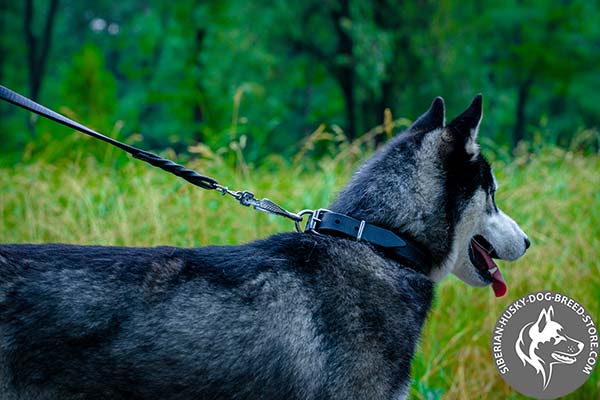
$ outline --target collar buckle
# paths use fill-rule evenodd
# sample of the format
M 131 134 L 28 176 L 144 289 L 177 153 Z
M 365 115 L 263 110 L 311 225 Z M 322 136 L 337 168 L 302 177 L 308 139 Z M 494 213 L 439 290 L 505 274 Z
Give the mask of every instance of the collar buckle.
M 295 221 L 295 224 L 297 232 L 302 233 L 302 232 L 306 233 L 310 232 L 319 235 L 323 235 L 317 231 L 318 224 L 322 221 L 322 214 L 326 212 L 332 212 L 327 209 L 322 208 L 315 210 L 306 209 L 299 212 L 296 214 L 301 218 L 299 221 Z M 304 215 L 309 215 L 304 229 L 301 228 L 300 223 Z
M 331 212 L 331 211 L 327 209 L 322 208 L 320 209 L 314 210 L 308 219 L 305 227 L 304 232 L 309 232 L 317 234 L 320 234 L 316 229 L 319 223 L 322 222 L 322 214 L 326 212 Z

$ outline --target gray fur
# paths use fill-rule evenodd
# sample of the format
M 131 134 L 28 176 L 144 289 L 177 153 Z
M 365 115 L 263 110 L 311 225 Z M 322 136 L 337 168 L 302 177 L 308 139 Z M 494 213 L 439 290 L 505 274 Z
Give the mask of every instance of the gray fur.
M 59 245 L 0 245 L 0 390 L 2 399 L 305 399 L 404 399 L 410 385 L 410 365 L 433 295 L 433 282 L 465 261 L 459 258 L 467 236 L 475 234 L 483 217 L 486 181 L 478 171 L 485 171 L 484 159 L 472 153 L 472 129 L 446 130 L 443 101 L 437 97 L 430 109 L 405 133 L 396 138 L 366 162 L 329 208 L 395 231 L 409 237 L 433 255 L 434 267 L 430 277 L 400 264 L 367 243 L 314 234 L 286 233 L 241 246 L 206 247 L 197 249 L 100 247 Z M 473 103 L 456 126 L 482 119 Z M 463 177 L 468 183 L 462 188 Z

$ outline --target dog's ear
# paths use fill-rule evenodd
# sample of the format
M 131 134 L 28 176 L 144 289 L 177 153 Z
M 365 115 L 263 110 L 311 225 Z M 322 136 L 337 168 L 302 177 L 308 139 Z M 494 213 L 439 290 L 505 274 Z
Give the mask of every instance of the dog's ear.
M 472 101 L 468 108 L 461 114 L 448 124 L 442 136 L 445 142 L 451 143 L 454 150 L 462 147 L 470 158 L 475 158 L 479 153 L 479 147 L 477 143 L 477 139 L 479 128 L 482 118 L 482 95 L 478 94 Z
M 537 321 L 536 321 L 535 325 L 540 333 L 543 331 L 546 325 L 551 319 L 554 313 L 553 307 L 551 306 L 547 309 L 542 309 L 539 316 Z
M 443 98 L 438 96 L 433 101 L 427 112 L 422 115 L 410 126 L 409 130 L 416 133 L 422 133 L 431 131 L 437 129 L 443 128 L 445 123 L 445 107 Z

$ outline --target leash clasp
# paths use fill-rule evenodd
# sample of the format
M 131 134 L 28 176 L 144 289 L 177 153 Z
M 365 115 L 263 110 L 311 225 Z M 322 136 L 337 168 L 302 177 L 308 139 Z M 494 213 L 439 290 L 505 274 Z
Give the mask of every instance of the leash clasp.
M 300 215 L 290 212 L 267 198 L 257 199 L 253 193 L 249 191 L 233 191 L 224 186 L 216 184 L 214 189 L 218 191 L 223 195 L 230 195 L 242 205 L 246 207 L 251 207 L 258 211 L 285 217 L 294 221 L 298 230 L 299 228 L 299 222 L 303 220 Z

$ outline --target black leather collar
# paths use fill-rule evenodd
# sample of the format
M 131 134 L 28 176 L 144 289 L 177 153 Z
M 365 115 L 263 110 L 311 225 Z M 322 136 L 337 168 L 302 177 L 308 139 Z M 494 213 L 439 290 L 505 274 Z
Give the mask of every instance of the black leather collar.
M 430 255 L 416 244 L 390 230 L 367 223 L 363 220 L 359 220 L 346 215 L 337 213 L 324 209 L 315 210 L 310 216 L 305 227 L 305 232 L 311 232 L 319 234 L 324 234 L 349 238 L 370 243 L 383 252 L 387 256 L 394 259 L 407 267 L 414 269 L 427 275 L 430 271 L 432 262 Z

